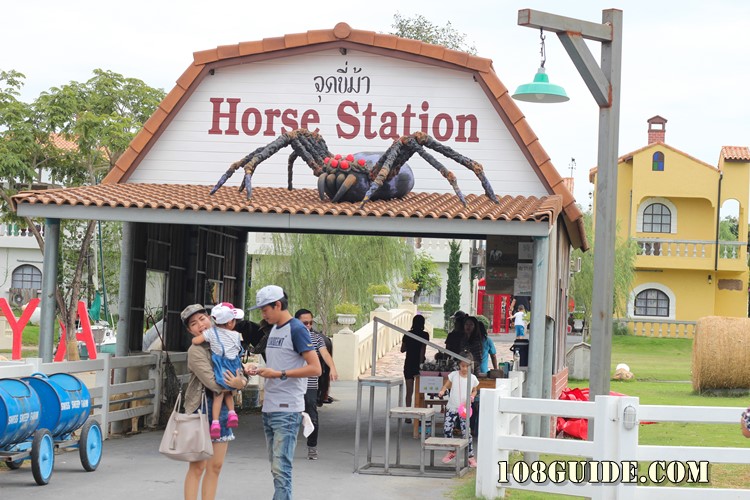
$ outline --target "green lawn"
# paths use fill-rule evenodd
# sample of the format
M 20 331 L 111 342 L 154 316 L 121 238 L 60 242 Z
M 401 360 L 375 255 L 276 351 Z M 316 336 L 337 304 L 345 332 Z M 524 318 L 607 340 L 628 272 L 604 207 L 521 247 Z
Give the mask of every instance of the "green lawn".
M 627 363 L 636 377 L 630 381 L 611 381 L 611 391 L 638 397 L 641 404 L 688 406 L 703 406 L 746 407 L 750 402 L 750 392 L 734 396 L 716 396 L 695 394 L 692 389 L 691 378 L 692 339 L 661 339 L 627 336 L 614 336 L 612 347 L 612 373 L 618 363 Z M 736 424 L 698 424 L 660 423 L 639 426 L 639 443 L 645 445 L 717 446 L 750 448 L 750 440 L 742 438 L 739 429 L 739 413 Z M 715 464 L 710 467 L 711 487 L 724 488 L 747 488 L 750 483 L 750 466 L 730 464 Z M 471 473 L 458 481 L 456 486 L 446 497 L 458 500 L 474 499 L 475 475 Z M 526 492 L 519 490 L 506 490 L 506 498 L 529 500 L 536 499 L 566 499 L 575 497 Z M 588 381 L 570 380 L 569 387 L 588 387 Z M 542 459 L 548 462 L 559 457 L 543 454 Z M 646 464 L 641 464 L 641 471 Z

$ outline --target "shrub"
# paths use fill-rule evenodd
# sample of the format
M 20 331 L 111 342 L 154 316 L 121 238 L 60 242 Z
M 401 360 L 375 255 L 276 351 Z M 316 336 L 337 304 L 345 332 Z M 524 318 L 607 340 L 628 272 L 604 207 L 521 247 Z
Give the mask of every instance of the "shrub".
M 614 323 L 613 321 L 613 326 L 612 331 L 613 335 L 630 335 L 631 333 L 629 329 L 625 323 L 620 323 L 616 321 Z
M 417 309 L 420 311 L 429 311 L 429 312 L 433 311 L 433 308 L 431 304 L 427 303 L 421 303 L 417 305 Z
M 416 291 L 419 285 L 410 279 L 404 279 L 403 281 L 399 283 L 399 287 L 404 290 L 412 291 Z
M 367 293 L 374 295 L 391 295 L 391 290 L 387 285 L 383 284 L 370 284 L 367 289 Z
M 359 305 L 348 302 L 343 302 L 334 306 L 334 310 L 336 314 L 348 314 L 357 315 L 361 313 L 361 308 Z

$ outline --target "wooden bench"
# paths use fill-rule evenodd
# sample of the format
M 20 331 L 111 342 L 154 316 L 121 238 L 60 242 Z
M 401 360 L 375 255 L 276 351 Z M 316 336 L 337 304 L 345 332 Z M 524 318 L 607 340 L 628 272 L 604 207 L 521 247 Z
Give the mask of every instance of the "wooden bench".
M 468 470 L 468 439 L 462 438 L 447 438 L 431 437 L 425 440 L 424 449 L 425 451 L 429 450 L 431 453 L 430 466 L 434 466 L 434 451 L 447 451 L 454 452 L 456 456 L 455 461 L 456 475 L 460 477 L 464 475 Z M 461 456 L 463 456 L 463 468 L 461 465 Z

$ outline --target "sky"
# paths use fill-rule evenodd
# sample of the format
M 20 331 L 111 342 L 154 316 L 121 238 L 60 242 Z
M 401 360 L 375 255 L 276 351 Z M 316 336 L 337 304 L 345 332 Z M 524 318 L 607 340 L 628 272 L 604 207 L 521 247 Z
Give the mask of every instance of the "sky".
M 3 7 L 3 27 L 0 31 L 0 70 L 16 70 L 27 76 L 21 99 L 30 102 L 47 89 L 73 81 L 87 81 L 97 67 L 132 77 L 168 92 L 192 60 L 194 51 L 316 29 L 328 29 L 343 21 L 355 29 L 390 33 L 395 12 L 407 18 L 420 14 L 441 27 L 449 21 L 477 48 L 477 55 L 491 59 L 496 73 L 509 90 L 532 80 L 540 62 L 539 31 L 517 25 L 517 10 L 528 8 L 599 23 L 604 9 L 615 8 L 623 10 L 623 50 L 619 155 L 647 145 L 647 119 L 657 114 L 667 119 L 665 142 L 715 167 L 722 145 L 750 146 L 750 96 L 747 90 L 750 79 L 750 30 L 745 29 L 750 15 L 750 2 L 742 0 L 716 0 L 712 2 L 689 0 L 570 1 L 530 0 L 520 2 L 507 0 L 406 2 L 381 0 L 369 5 L 363 2 L 328 0 L 321 2 L 286 0 L 280 3 L 224 0 L 199 1 L 130 0 L 126 2 L 36 0 L 32 2 L 10 2 Z M 596 163 L 598 139 L 598 107 L 556 36 L 548 33 L 546 69 L 552 83 L 564 86 L 571 100 L 560 104 L 517 103 L 560 173 L 570 177 L 571 159 L 575 159 L 575 197 L 584 210 L 590 206 L 588 172 Z M 599 43 L 588 43 L 595 58 L 599 61 Z

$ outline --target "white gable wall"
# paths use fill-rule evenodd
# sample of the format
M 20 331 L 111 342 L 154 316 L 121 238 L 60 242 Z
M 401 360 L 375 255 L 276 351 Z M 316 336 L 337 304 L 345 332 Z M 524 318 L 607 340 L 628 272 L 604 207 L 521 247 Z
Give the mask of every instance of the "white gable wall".
M 371 131 L 380 132 L 384 113 L 391 111 L 398 135 L 423 129 L 420 114 L 427 113 L 428 134 L 450 136 L 441 142 L 482 164 L 497 195 L 545 196 L 547 192 L 482 89 L 470 73 L 352 50 L 343 55 L 336 49 L 217 69 L 201 82 L 129 178 L 129 183 L 176 183 L 213 185 L 231 163 L 278 137 L 282 128 L 281 118 L 275 118 L 270 135 L 264 135 L 269 124 L 264 110 L 277 109 L 293 118 L 295 110 L 298 127 L 304 114 L 318 117 L 320 123 L 311 123 L 309 129 L 319 128 L 332 153 L 346 154 L 363 151 L 384 151 L 393 141 L 388 137 L 365 138 L 365 111 L 371 103 Z M 289 146 L 259 166 L 252 185 L 283 187 L 287 186 L 287 157 L 293 150 Z M 415 172 L 416 182 L 414 191 L 453 193 L 452 188 L 440 174 L 415 154 L 408 162 Z M 483 189 L 472 172 L 435 152 L 436 157 L 455 173 L 464 194 L 483 194 Z M 225 134 L 230 125 L 228 116 L 218 118 L 220 134 L 209 134 L 215 109 L 211 99 L 224 99 L 218 109 L 222 114 L 230 111 L 229 99 L 240 99 L 236 109 L 237 135 Z M 359 92 L 336 92 L 319 84 L 340 76 L 362 78 Z M 294 187 L 316 187 L 316 179 L 302 159 L 295 164 Z M 458 140 L 458 115 L 476 117 L 477 127 L 473 136 L 467 129 L 465 141 Z M 243 131 L 242 114 L 251 108 L 258 109 L 263 123 L 255 135 L 247 135 L 257 126 L 250 110 Z M 411 127 L 405 131 L 404 116 L 407 106 L 411 106 Z M 239 171 L 226 185 L 237 186 L 243 178 Z M 350 105 L 341 105 L 347 101 L 358 104 L 359 113 Z M 354 120 L 360 124 L 357 136 L 347 138 L 355 133 Z M 442 113 L 437 130 L 433 129 L 435 118 Z M 453 132 L 449 133 L 445 125 L 453 122 Z M 364 77 L 369 78 L 369 93 Z M 430 108 L 423 112 L 424 101 Z

